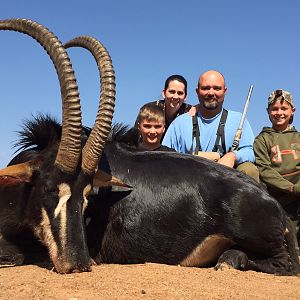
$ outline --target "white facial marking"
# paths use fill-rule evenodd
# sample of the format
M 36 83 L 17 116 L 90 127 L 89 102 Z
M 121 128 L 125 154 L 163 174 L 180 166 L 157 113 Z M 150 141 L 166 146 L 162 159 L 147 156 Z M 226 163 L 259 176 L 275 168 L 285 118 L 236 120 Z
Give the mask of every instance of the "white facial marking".
M 47 213 L 45 209 L 42 207 L 41 212 L 42 216 L 41 223 L 36 227 L 34 229 L 35 234 L 43 244 L 47 246 L 48 248 L 51 259 L 54 263 L 58 260 L 58 250 L 57 245 L 53 236 L 51 229 L 50 221 Z
M 93 187 L 93 188 L 89 195 L 97 195 L 99 191 L 99 187 Z
M 83 215 L 86 208 L 88 204 L 87 196 L 88 196 L 92 189 L 92 188 L 91 184 L 89 184 L 84 188 L 83 193 L 83 199 L 82 214 Z
M 59 192 L 59 201 L 57 207 L 55 208 L 54 215 L 56 219 L 58 215 L 59 215 L 64 205 L 65 207 L 67 202 L 70 199 L 71 195 L 71 190 L 69 185 L 65 183 L 63 183 L 58 186 Z
M 67 229 L 67 201 L 70 199 L 71 195 L 71 190 L 69 185 L 65 183 L 63 183 L 58 186 L 59 192 L 59 201 L 57 207 L 55 208 L 54 215 L 56 219 L 59 215 L 60 217 L 60 240 L 62 245 L 62 249 L 66 249 Z

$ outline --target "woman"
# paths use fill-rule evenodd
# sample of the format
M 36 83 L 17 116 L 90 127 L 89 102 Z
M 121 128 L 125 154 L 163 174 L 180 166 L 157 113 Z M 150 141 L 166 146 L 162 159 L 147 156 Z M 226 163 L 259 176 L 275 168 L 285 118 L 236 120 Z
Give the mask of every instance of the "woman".
M 185 102 L 187 95 L 187 81 L 183 76 L 179 75 L 171 75 L 166 79 L 163 91 L 162 92 L 163 100 L 159 100 L 154 103 L 163 108 L 165 115 L 165 132 L 169 126 L 174 119 L 178 116 L 187 112 L 193 107 Z

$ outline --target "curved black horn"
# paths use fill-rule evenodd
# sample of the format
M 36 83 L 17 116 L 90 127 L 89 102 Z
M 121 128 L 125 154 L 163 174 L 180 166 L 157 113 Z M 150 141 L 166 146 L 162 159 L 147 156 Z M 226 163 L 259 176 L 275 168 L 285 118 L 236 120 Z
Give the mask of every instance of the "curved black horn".
M 107 50 L 97 39 L 87 36 L 81 36 L 72 40 L 65 44 L 65 48 L 74 47 L 82 47 L 90 51 L 96 60 L 100 74 L 100 84 L 101 88 L 99 105 L 96 120 L 89 138 L 84 147 L 82 157 L 82 165 L 81 167 L 84 173 L 90 174 L 94 173 L 101 155 L 105 143 L 110 130 L 113 116 L 115 101 L 115 75 L 111 59 Z
M 0 20 L 0 30 L 8 30 L 17 31 L 28 35 L 35 39 L 46 51 L 49 55 L 54 65 L 59 78 L 62 100 L 62 136 L 55 162 L 58 167 L 64 171 L 71 172 L 75 170 L 78 164 L 81 150 L 81 142 L 80 138 L 82 129 L 80 101 L 77 83 L 68 54 L 56 36 L 45 27 L 31 20 L 23 19 Z

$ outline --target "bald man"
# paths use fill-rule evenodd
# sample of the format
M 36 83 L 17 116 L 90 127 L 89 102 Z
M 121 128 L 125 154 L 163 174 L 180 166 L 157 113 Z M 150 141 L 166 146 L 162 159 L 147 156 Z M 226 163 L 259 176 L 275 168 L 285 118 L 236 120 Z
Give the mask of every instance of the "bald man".
M 199 101 L 199 105 L 197 105 L 197 112 L 194 117 L 188 114 L 184 114 L 178 117 L 172 122 L 165 135 L 162 144 L 174 149 L 178 152 L 196 154 L 203 152 L 217 152 L 221 158 L 217 162 L 232 168 L 236 168 L 252 177 L 259 182 L 259 175 L 256 166 L 253 164 L 255 160 L 253 149 L 254 135 L 249 123 L 246 119 L 243 126 L 242 136 L 240 141 L 238 150 L 234 151 L 230 151 L 235 135 L 237 129 L 238 129 L 241 117 L 241 113 L 224 109 L 223 104 L 227 89 L 224 77 L 220 72 L 213 70 L 206 71 L 199 77 L 198 84 L 196 91 Z

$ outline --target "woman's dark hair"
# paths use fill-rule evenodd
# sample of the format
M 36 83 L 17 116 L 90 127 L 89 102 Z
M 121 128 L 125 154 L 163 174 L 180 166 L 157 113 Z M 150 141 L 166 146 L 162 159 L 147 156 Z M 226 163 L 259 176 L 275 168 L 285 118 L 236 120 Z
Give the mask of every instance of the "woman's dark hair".
M 182 76 L 177 74 L 173 75 L 172 75 L 167 78 L 165 82 L 164 89 L 165 90 L 167 90 L 168 87 L 170 82 L 176 80 L 184 84 L 185 88 L 184 88 L 186 96 L 187 94 L 187 83 L 186 79 Z

